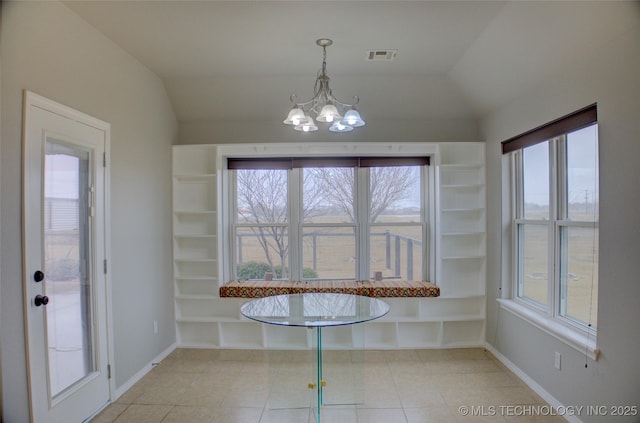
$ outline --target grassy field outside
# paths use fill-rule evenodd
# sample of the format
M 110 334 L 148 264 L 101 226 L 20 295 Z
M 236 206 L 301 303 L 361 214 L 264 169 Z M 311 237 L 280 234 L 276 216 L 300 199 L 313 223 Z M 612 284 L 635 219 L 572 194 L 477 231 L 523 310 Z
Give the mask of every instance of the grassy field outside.
M 375 271 L 383 271 L 383 277 L 395 277 L 406 280 L 412 272 L 412 280 L 421 279 L 423 253 L 421 227 L 418 216 L 382 216 L 379 220 L 382 224 L 372 227 L 370 266 L 371 264 L 371 277 Z M 354 278 L 356 273 L 356 240 L 353 227 L 321 227 L 305 226 L 302 250 L 303 268 L 315 268 L 319 278 L 324 279 Z M 237 253 L 237 257 L 241 256 L 243 264 L 250 261 L 267 262 L 264 250 L 257 238 L 249 228 L 242 228 L 242 251 Z M 273 238 L 269 239 L 270 255 L 275 264 L 279 264 L 279 259 Z M 330 224 L 341 223 L 340 218 L 324 217 L 320 222 L 317 218 L 314 223 Z M 396 243 L 399 243 L 399 265 L 396 264 Z M 410 226 L 394 226 L 394 223 L 416 223 Z M 389 248 L 387 248 L 387 231 L 389 235 Z M 408 271 L 409 261 L 412 261 L 411 271 Z M 389 266 L 387 262 L 387 255 L 391 256 Z M 401 274 L 395 274 L 398 266 Z
M 566 255 L 560 264 L 560 273 L 562 282 L 565 286 L 560 288 L 560 293 L 566 301 L 566 308 L 563 312 L 566 316 L 584 323 L 591 323 L 595 328 L 597 321 L 598 275 L 598 262 L 599 258 L 598 243 L 598 229 L 586 227 L 564 227 L 560 233 L 560 242 L 566 247 Z M 522 264 L 523 288 L 520 294 L 541 304 L 548 305 L 549 268 L 548 263 L 548 233 L 547 226 L 535 225 L 524 225 L 524 260 Z M 590 215 L 575 216 L 573 220 L 584 219 L 591 219 Z

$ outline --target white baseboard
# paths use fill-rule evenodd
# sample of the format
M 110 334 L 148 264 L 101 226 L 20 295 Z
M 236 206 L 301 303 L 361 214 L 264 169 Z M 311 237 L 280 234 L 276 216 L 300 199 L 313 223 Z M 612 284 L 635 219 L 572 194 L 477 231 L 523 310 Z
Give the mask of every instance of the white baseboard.
M 561 409 L 566 409 L 566 407 L 518 367 L 506 357 L 497 350 L 490 344 L 486 342 L 485 348 L 489 351 L 503 364 L 526 384 L 530 388 L 556 410 Z M 562 417 L 570 423 L 584 423 L 577 416 L 571 415 L 563 415 Z
M 150 371 L 151 371 L 155 364 L 159 363 L 176 349 L 176 343 L 175 342 L 163 351 L 150 362 L 146 365 L 123 384 L 119 387 L 117 387 L 115 393 L 115 397 L 111 399 L 111 402 L 114 402 L 139 381 Z

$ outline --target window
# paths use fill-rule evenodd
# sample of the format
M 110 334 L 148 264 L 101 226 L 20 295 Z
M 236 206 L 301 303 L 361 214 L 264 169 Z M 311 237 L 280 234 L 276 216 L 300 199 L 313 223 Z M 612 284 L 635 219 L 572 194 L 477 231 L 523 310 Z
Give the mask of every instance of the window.
M 548 317 L 585 333 L 595 334 L 597 317 L 598 267 L 598 210 L 599 204 L 598 175 L 598 142 L 596 106 L 594 105 L 503 143 L 503 152 L 511 155 L 513 162 L 513 183 L 514 275 L 515 283 L 513 295 L 515 299 Z
M 376 274 L 387 279 L 427 280 L 427 223 L 426 201 L 428 157 L 362 157 L 294 158 L 229 158 L 228 162 L 233 222 L 230 226 L 234 254 L 230 257 L 236 278 L 242 279 L 323 280 L 361 280 L 374 278 Z

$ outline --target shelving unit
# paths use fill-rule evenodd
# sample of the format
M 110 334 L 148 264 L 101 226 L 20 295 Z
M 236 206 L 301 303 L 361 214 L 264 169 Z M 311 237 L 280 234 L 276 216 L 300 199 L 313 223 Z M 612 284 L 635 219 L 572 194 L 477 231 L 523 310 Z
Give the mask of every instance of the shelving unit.
M 486 258 L 485 163 L 483 143 L 439 143 L 432 161 L 436 177 L 436 224 L 433 231 L 436 246 L 435 281 L 442 291 L 439 298 L 384 298 L 391 306 L 391 312 L 382 318 L 356 327 L 337 327 L 323 332 L 324 349 L 356 349 L 360 348 L 379 349 L 469 347 L 484 345 L 486 298 Z M 241 316 L 240 308 L 248 299 L 219 297 L 221 267 L 220 220 L 220 173 L 216 166 L 216 145 L 180 145 L 173 149 L 173 208 L 175 299 L 177 342 L 180 347 L 206 348 L 311 349 L 314 341 L 309 330 L 302 328 L 281 327 L 257 323 Z
M 221 332 L 218 322 L 222 316 L 228 319 L 234 314 L 229 307 L 222 304 L 214 304 L 218 296 L 217 201 L 217 178 L 215 166 L 215 146 L 176 146 L 173 150 L 172 164 L 173 202 L 173 254 L 175 309 L 178 345 L 192 347 L 220 347 L 221 343 Z
M 486 217 L 485 158 L 484 143 L 446 143 L 440 145 L 439 182 L 439 224 L 437 230 L 437 283 L 441 289 L 441 298 L 431 304 L 431 314 L 442 317 L 442 347 L 449 347 L 482 345 L 484 341 L 485 325 L 486 277 Z

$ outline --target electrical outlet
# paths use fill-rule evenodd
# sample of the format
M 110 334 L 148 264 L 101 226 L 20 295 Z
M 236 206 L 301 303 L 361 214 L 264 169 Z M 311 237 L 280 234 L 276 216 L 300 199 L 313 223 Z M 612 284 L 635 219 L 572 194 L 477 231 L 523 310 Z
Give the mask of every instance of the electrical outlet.
M 153 323 L 153 333 L 157 335 L 158 333 L 158 324 L 157 320 L 154 320 Z
M 554 366 L 556 370 L 560 370 L 561 368 L 561 355 L 559 352 L 555 352 L 554 365 Z

